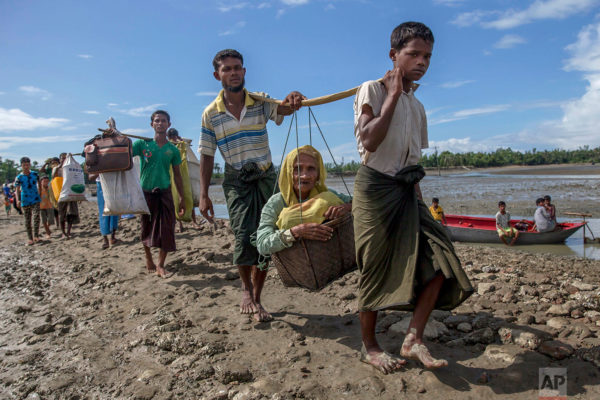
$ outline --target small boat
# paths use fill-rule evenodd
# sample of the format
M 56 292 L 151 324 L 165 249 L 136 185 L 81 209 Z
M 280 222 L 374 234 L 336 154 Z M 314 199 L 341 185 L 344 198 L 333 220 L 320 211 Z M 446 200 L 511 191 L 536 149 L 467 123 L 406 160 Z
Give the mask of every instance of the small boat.
M 447 225 L 445 225 L 448 230 L 453 241 L 480 243 L 502 243 L 498 235 L 496 228 L 496 218 L 453 215 L 446 215 Z M 568 222 L 558 223 L 560 230 L 542 233 L 531 230 L 535 222 L 529 220 L 525 220 L 529 225 L 529 230 L 525 231 L 520 231 L 519 237 L 515 243 L 516 245 L 529 244 L 552 244 L 561 243 L 585 225 L 585 222 Z M 513 226 L 521 220 L 511 220 L 509 225 Z

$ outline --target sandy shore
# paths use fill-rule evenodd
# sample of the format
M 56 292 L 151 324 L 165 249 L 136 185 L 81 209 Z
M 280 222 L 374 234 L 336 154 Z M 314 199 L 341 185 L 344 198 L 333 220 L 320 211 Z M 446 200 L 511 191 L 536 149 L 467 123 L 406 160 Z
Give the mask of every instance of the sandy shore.
M 530 399 L 538 397 L 538 367 L 567 367 L 569 398 L 600 399 L 600 296 L 600 261 L 500 251 L 493 249 L 457 245 L 458 252 L 478 293 L 453 312 L 434 312 L 426 332 L 432 354 L 449 359 L 450 367 L 435 372 L 425 371 L 412 361 L 404 371 L 386 376 L 359 362 L 360 337 L 356 306 L 358 273 L 350 273 L 317 293 L 282 286 L 275 269 L 270 270 L 264 293 L 264 306 L 276 316 L 272 323 L 257 323 L 238 313 L 240 279 L 232 265 L 232 236 L 224 221 L 216 231 L 190 229 L 176 237 L 179 250 L 167 259 L 174 276 L 166 281 L 145 273 L 137 220 L 122 221 L 119 236 L 124 243 L 102 251 L 94 204 L 82 204 L 82 224 L 74 228 L 75 237 L 68 242 L 55 238 L 30 248 L 23 247 L 26 237 L 20 216 L 0 220 L 2 239 L 0 246 L 0 399 L 326 399 L 471 398 Z M 398 354 L 409 315 L 397 312 L 382 313 L 378 326 L 379 340 L 388 351 Z
M 447 168 L 441 168 L 439 171 L 440 175 L 447 175 L 475 173 L 505 175 L 600 175 L 600 164 L 593 165 L 589 163 L 576 163 L 570 164 L 528 165 L 514 165 L 498 167 L 482 168 L 457 167 Z M 438 168 L 426 168 L 427 175 L 438 175 Z

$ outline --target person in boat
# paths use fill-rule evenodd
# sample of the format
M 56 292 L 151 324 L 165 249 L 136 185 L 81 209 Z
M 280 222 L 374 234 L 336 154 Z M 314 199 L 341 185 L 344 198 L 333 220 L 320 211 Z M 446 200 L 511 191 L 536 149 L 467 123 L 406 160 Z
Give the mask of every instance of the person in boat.
M 552 221 L 553 221 L 555 226 L 556 226 L 556 208 L 551 202 L 551 196 L 549 195 L 545 195 L 544 198 L 544 206 L 548 212 Z
M 556 223 L 552 218 L 550 212 L 546 207 L 544 198 L 538 198 L 536 201 L 537 208 L 534 214 L 534 220 L 535 224 L 533 229 L 541 233 L 546 232 L 550 232 L 556 229 Z
M 495 216 L 496 222 L 496 227 L 499 237 L 504 244 L 512 246 L 515 243 L 519 236 L 519 231 L 509 224 L 511 219 L 510 213 L 506 209 L 506 203 L 503 201 L 499 201 L 498 205 L 499 209 Z M 511 238 L 510 242 L 507 241 L 507 238 Z
M 259 254 L 251 239 L 257 230 L 262 208 L 273 192 L 273 188 L 276 183 L 276 174 L 272 164 L 266 125 L 269 120 L 273 120 L 278 125 L 282 124 L 284 116 L 289 115 L 300 108 L 304 96 L 296 91 L 290 92 L 280 105 L 262 101 L 254 100 L 245 88 L 245 76 L 246 70 L 243 65 L 243 56 L 235 50 L 227 49 L 218 52 L 213 60 L 214 76 L 222 84 L 223 88 L 214 101 L 205 108 L 202 117 L 202 130 L 199 149 L 200 155 L 200 212 L 209 222 L 213 222 L 214 214 L 213 206 L 208 194 L 208 190 L 213 170 L 215 152 L 217 147 L 226 163 L 223 186 L 228 208 L 230 224 L 235 236 L 233 262 L 238 268 L 242 284 L 242 298 L 239 311 L 244 314 L 254 314 L 254 318 L 259 321 L 267 321 L 273 319 L 261 304 L 260 298 L 267 272 L 257 269 Z
M 279 184 L 280 192 L 273 195 L 263 207 L 256 240 L 258 252 L 265 257 L 292 246 L 298 239 L 307 239 L 323 241 L 327 241 L 332 237 L 333 229 L 321 223 L 340 217 L 351 212 L 352 196 L 341 194 L 325 186 L 326 172 L 321 155 L 316 149 L 308 145 L 294 150 L 287 155 L 281 167 L 279 178 Z
M 416 98 L 414 93 L 418 86 L 414 82 L 423 77 L 430 63 L 434 40 L 431 30 L 420 22 L 405 22 L 392 31 L 389 57 L 393 63 L 393 70 L 387 72 L 382 81 L 367 81 L 358 88 L 354 103 L 354 129 L 362 165 L 356 176 L 353 201 L 354 232 L 357 261 L 360 274 L 358 305 L 362 336 L 361 360 L 386 373 L 398 370 L 406 362 L 383 351 L 376 339 L 375 330 L 378 311 L 387 309 L 414 311 L 400 353 L 402 357 L 420 361 L 427 368 L 439 368 L 447 365 L 447 361 L 433 358 L 423 342 L 423 332 L 432 309 L 452 310 L 473 294 L 473 288 L 459 261 L 446 230 L 434 220 L 422 198 L 419 182 L 425 175 L 424 169 L 418 165 L 422 149 L 428 147 L 427 123 L 424 107 Z
M 443 208 L 439 205 L 439 198 L 435 197 L 432 199 L 432 203 L 429 209 L 435 221 L 444 225 L 448 224 L 447 223 L 444 212 Z

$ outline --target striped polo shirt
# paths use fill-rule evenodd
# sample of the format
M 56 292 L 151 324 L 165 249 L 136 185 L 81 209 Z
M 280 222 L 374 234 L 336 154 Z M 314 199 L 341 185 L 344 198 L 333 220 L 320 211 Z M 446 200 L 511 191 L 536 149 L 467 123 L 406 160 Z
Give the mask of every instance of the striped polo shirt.
M 278 126 L 283 122 L 283 115 L 277 114 L 277 104 L 256 101 L 250 97 L 246 89 L 244 89 L 245 97 L 245 104 L 240 116 L 240 120 L 233 116 L 226 108 L 223 97 L 224 91 L 222 90 L 213 102 L 204 109 L 202 120 L 202 129 L 200 138 L 199 153 L 209 156 L 214 156 L 217 146 L 226 163 L 230 165 L 236 170 L 240 170 L 245 163 L 254 162 L 261 168 L 265 170 L 271 165 L 271 157 L 266 126 L 267 120 L 273 120 Z

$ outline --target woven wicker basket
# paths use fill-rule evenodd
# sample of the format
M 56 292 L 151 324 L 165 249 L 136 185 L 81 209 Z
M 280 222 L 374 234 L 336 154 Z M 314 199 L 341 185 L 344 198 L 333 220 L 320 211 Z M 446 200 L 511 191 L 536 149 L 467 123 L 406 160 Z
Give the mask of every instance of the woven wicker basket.
M 275 266 L 284 285 L 290 287 L 301 287 L 311 290 L 320 290 L 330 282 L 338 278 L 356 267 L 356 261 L 353 226 L 353 220 L 350 213 L 324 224 L 334 229 L 332 238 L 328 242 L 301 239 L 288 248 L 271 255 L 272 261 Z

